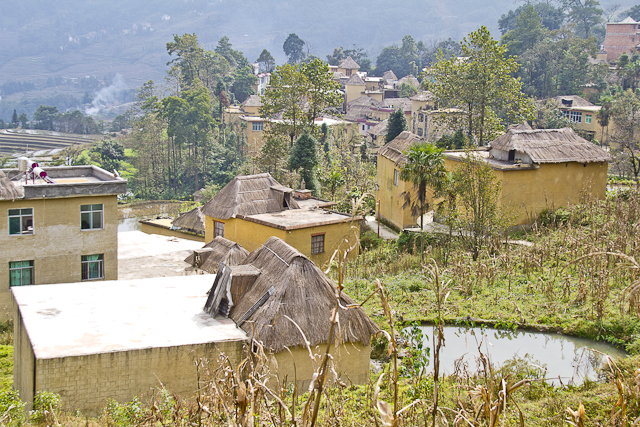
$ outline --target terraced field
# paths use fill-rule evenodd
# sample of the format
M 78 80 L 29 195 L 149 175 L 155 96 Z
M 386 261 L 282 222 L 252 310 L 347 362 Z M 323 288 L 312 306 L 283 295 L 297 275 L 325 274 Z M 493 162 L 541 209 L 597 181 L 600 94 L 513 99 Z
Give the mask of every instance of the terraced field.
M 22 153 L 65 148 L 74 145 L 91 144 L 102 136 L 99 135 L 80 135 L 53 133 L 36 132 L 17 132 L 3 129 L 0 133 L 0 156 L 9 156 L 16 153 Z

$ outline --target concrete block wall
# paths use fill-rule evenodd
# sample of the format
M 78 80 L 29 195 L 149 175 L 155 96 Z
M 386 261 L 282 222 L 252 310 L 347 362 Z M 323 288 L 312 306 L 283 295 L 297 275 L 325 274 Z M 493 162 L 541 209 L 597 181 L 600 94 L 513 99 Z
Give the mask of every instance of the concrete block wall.
M 137 396 L 143 399 L 162 385 L 169 391 L 187 399 L 193 398 L 198 387 L 195 362 L 201 358 L 207 358 L 212 364 L 216 361 L 220 352 L 224 352 L 230 359 L 233 366 L 241 361 L 243 341 L 224 342 L 172 347 L 154 348 L 79 356 L 35 360 L 35 391 L 48 391 L 60 394 L 65 408 L 72 411 L 79 410 L 85 415 L 97 416 L 106 405 L 109 398 L 122 403 L 130 401 Z

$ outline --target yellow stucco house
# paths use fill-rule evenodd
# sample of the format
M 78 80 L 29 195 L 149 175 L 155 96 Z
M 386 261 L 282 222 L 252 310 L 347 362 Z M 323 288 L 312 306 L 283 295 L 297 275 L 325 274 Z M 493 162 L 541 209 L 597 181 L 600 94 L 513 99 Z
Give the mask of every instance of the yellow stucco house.
M 551 101 L 557 103 L 558 109 L 577 129 L 584 132 L 590 140 L 594 138 L 604 142 L 607 139 L 609 134 L 613 132 L 614 128 L 613 122 L 610 120 L 607 127 L 603 127 L 598 121 L 598 114 L 603 107 L 594 104 L 577 95 L 568 95 L 566 96 L 559 96 L 542 101 L 543 102 Z
M 117 194 L 126 192 L 126 181 L 94 166 L 83 166 L 40 168 L 25 159 L 25 168 L 0 170 L 0 258 L 0 308 L 10 305 L 10 288 L 19 286 L 117 279 Z M 32 170 L 38 173 L 32 178 Z
M 250 252 L 257 249 L 272 236 L 277 237 L 295 248 L 319 266 L 323 266 L 331 257 L 346 238 L 351 242 L 359 235 L 361 218 L 342 213 L 326 210 L 332 203 L 313 198 L 309 190 L 293 190 L 280 184 L 267 173 L 247 176 L 237 176 L 203 207 L 202 211 L 205 216 L 205 242 L 211 242 L 215 237 L 220 236 L 239 244 Z M 351 256 L 357 256 L 355 250 Z
M 515 216 L 515 225 L 531 224 L 546 209 L 554 209 L 579 203 L 582 197 L 587 194 L 598 199 L 605 198 L 608 164 L 611 156 L 599 147 L 577 135 L 572 129 L 531 129 L 526 125 L 511 129 L 490 143 L 489 147 L 474 150 L 475 157 L 491 166 L 501 186 L 500 204 L 510 210 Z M 405 153 L 411 145 L 425 140 L 409 132 L 404 132 L 380 150 L 378 157 L 378 197 L 380 201 L 380 214 L 398 228 L 408 228 L 417 225 L 417 218 L 411 216 L 410 210 L 402 208 L 403 200 L 400 195 L 405 191 L 412 191 L 412 185 L 399 179 L 400 170 L 406 159 Z M 463 151 L 445 151 L 445 168 L 450 171 L 455 169 L 467 154 Z

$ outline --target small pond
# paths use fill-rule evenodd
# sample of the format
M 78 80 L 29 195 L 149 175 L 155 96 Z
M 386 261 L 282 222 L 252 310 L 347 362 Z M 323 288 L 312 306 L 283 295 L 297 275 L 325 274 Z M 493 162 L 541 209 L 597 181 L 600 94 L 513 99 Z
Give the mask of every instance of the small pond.
M 587 339 L 551 333 L 520 331 L 509 331 L 475 327 L 469 328 L 454 326 L 444 327 L 445 345 L 440 352 L 440 362 L 441 370 L 448 374 L 454 373 L 456 360 L 462 357 L 470 372 L 476 372 L 479 354 L 478 347 L 479 343 L 483 353 L 488 356 L 494 366 L 500 366 L 515 359 L 526 359 L 529 363 L 540 367 L 541 377 L 549 378 L 554 385 L 581 384 L 585 378 L 596 381 L 600 367 L 605 363 L 603 353 L 614 358 L 627 357 L 627 352 L 608 344 Z M 431 348 L 431 361 L 427 370 L 432 370 L 434 349 L 433 338 L 433 326 L 420 326 L 421 332 L 427 336 L 422 340 L 425 346 Z

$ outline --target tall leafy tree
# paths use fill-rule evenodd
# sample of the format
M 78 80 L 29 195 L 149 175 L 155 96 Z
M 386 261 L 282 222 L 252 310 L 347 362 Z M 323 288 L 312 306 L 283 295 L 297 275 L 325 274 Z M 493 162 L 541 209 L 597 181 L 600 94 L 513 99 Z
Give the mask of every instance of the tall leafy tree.
M 388 122 L 386 140 L 386 142 L 389 142 L 396 138 L 400 133 L 408 129 L 407 122 L 403 109 L 400 108 L 391 113 Z
M 317 59 L 305 64 L 286 64 L 277 67 L 271 75 L 270 84 L 266 89 L 262 99 L 262 105 L 260 109 L 261 116 L 267 119 L 282 119 L 279 121 L 270 123 L 268 131 L 275 134 L 286 135 L 290 140 L 291 146 L 304 128 L 313 128 L 315 119 L 324 113 L 342 104 L 342 98 L 337 91 L 339 87 L 330 74 L 328 65 Z
M 208 90 L 200 84 L 189 90 L 183 91 L 180 97 L 170 96 L 162 100 L 163 111 L 168 123 L 167 132 L 170 138 L 174 138 L 179 145 L 183 144 L 187 145 L 192 153 L 192 169 L 195 187 L 194 191 L 199 190 L 199 171 L 201 167 L 200 151 L 204 148 L 215 123 L 211 113 L 211 101 Z
M 53 130 L 53 122 L 55 118 L 59 113 L 58 109 L 54 106 L 40 105 L 35 112 L 33 118 L 36 123 L 36 128 L 46 130 Z
M 501 18 L 498 21 L 498 25 L 503 35 L 516 28 L 517 18 L 527 9 L 532 6 L 541 19 L 541 23 L 546 29 L 553 30 L 559 29 L 562 25 L 565 18 L 563 7 L 555 7 L 551 2 L 541 2 L 535 3 L 527 2 L 527 3 L 518 7 L 515 11 L 511 10 L 506 14 L 502 14 Z
M 568 20 L 576 25 L 576 33 L 585 39 L 589 38 L 594 28 L 603 22 L 603 10 L 599 7 L 600 5 L 599 1 L 595 0 L 561 0 L 562 5 L 568 12 Z
M 522 83 L 511 75 L 518 70 L 519 66 L 514 57 L 506 57 L 506 46 L 501 46 L 491 35 L 487 28 L 483 26 L 478 30 L 469 34 L 461 44 L 461 54 L 464 59 L 460 60 L 456 58 L 445 59 L 441 57 L 427 72 L 427 88 L 433 92 L 439 107 L 449 106 L 461 108 L 465 112 L 467 132 L 479 145 L 483 145 L 504 131 L 506 123 L 520 123 L 526 119 L 533 119 L 533 102 L 521 92 Z M 443 116 L 446 121 L 451 117 Z
M 274 69 L 275 65 L 275 60 L 274 58 L 267 49 L 263 49 L 263 50 L 259 56 L 256 61 L 259 65 L 260 72 L 266 73 L 270 73 Z
M 283 45 L 283 51 L 287 55 L 289 64 L 294 64 L 299 62 L 305 57 L 303 49 L 305 42 L 301 39 L 294 33 L 290 33 Z
M 420 222 L 421 230 L 424 230 L 424 216 L 429 210 L 429 205 L 427 197 L 427 192 L 430 187 L 434 194 L 438 194 L 442 187 L 446 176 L 446 171 L 444 165 L 444 160 L 443 149 L 439 149 L 434 145 L 426 142 L 412 145 L 406 153 L 407 160 L 400 170 L 400 179 L 413 184 L 413 191 L 405 191 L 403 194 L 404 200 L 403 209 L 410 208 L 413 216 L 420 216 Z
M 537 44 L 545 35 L 545 31 L 540 16 L 535 10 L 533 6 L 529 6 L 516 18 L 516 25 L 514 29 L 506 33 L 501 39 L 501 43 L 507 47 L 509 55 L 520 55 Z
M 301 169 L 301 176 L 305 183 L 307 189 L 312 190 L 314 195 L 319 195 L 320 185 L 317 179 L 315 169 L 320 162 L 318 151 L 318 145 L 316 140 L 308 133 L 304 133 L 296 140 L 289 158 L 289 168 L 293 170 Z
M 622 170 L 629 169 L 637 181 L 640 176 L 640 95 L 637 91 L 627 90 L 616 97 L 612 104 L 612 118 L 615 124 L 615 128 L 611 137 L 611 144 L 612 152 L 616 157 L 617 162 Z

